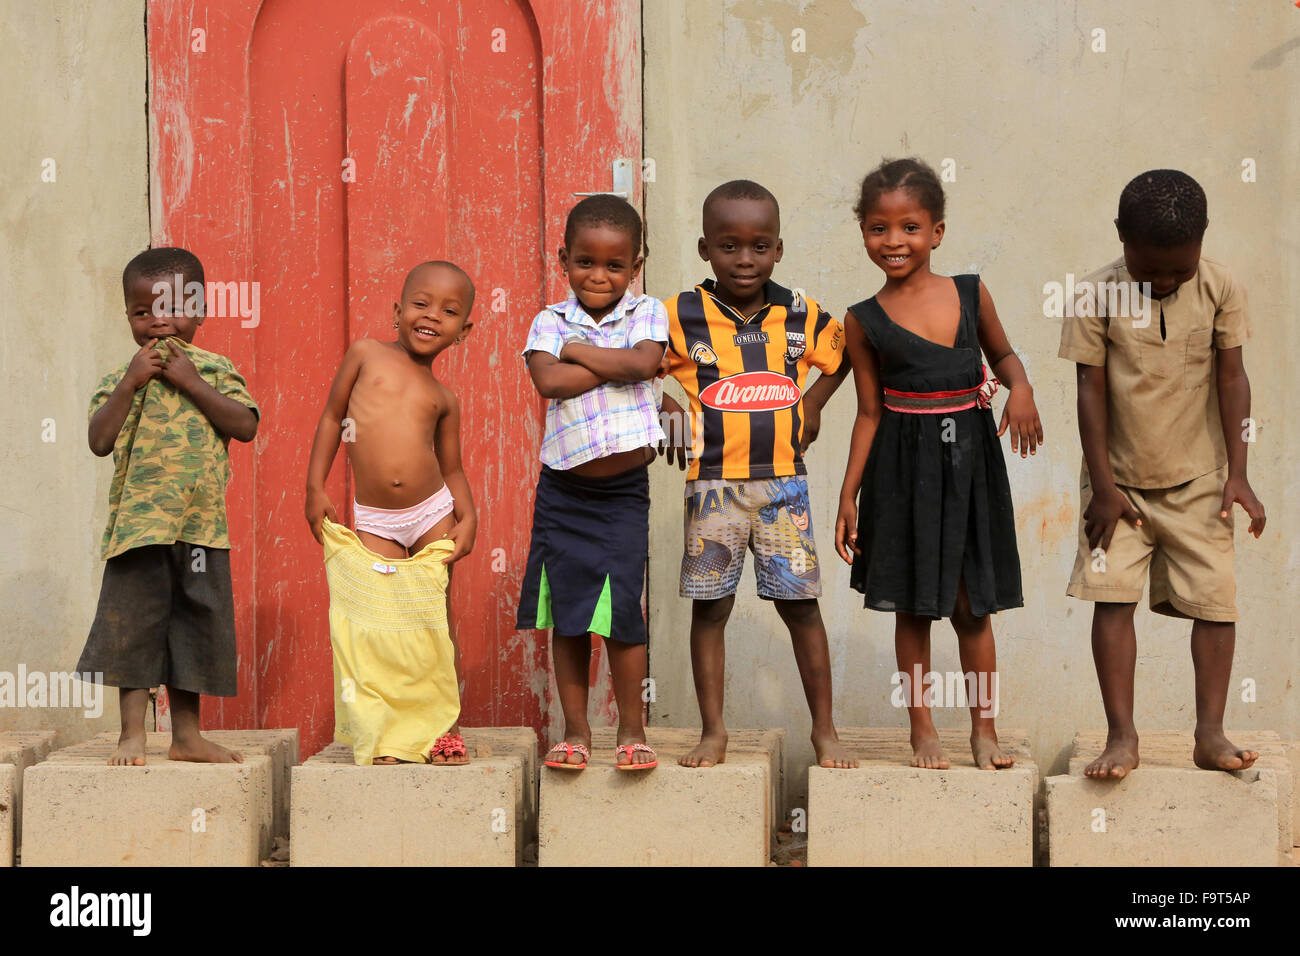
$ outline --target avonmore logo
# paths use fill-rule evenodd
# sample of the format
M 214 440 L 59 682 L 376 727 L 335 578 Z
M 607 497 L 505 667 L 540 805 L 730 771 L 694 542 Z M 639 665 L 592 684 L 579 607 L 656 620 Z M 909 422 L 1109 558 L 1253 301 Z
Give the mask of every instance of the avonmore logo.
M 710 385 L 701 392 L 700 401 L 705 406 L 725 412 L 752 412 L 773 411 L 792 407 L 801 400 L 801 391 L 791 379 L 779 373 L 768 371 L 742 373 L 722 379 Z

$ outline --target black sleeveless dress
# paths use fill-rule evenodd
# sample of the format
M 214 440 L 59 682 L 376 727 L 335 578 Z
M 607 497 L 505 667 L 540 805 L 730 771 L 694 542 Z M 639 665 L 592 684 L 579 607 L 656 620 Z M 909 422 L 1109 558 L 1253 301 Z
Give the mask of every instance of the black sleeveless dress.
M 864 606 L 883 611 L 903 611 L 931 618 L 951 617 L 960 580 L 964 577 L 973 614 L 982 615 L 1024 605 L 1009 480 L 992 410 L 975 406 L 967 410 L 937 414 L 903 413 L 884 408 L 865 466 L 859 498 L 858 555 L 851 568 L 851 586 L 865 595 Z M 849 308 L 879 355 L 881 385 L 908 392 L 950 391 L 976 387 L 983 381 L 983 366 L 977 332 L 979 320 L 979 276 L 954 276 L 962 308 L 954 348 L 933 343 L 894 323 L 874 297 Z

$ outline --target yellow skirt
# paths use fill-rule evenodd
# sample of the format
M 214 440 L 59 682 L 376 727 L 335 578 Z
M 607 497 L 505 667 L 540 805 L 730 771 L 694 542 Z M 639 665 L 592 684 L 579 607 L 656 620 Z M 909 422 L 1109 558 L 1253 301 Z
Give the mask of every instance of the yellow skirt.
M 452 640 L 448 625 L 446 595 L 449 573 L 442 561 L 455 547 L 449 540 L 433 541 L 412 558 L 386 559 L 367 549 L 350 529 L 326 520 L 323 527 L 325 565 L 330 595 L 329 618 L 335 681 L 336 741 L 352 745 L 357 765 L 370 765 L 375 757 L 388 756 L 415 762 L 428 762 L 432 744 L 456 722 L 460 709 Z

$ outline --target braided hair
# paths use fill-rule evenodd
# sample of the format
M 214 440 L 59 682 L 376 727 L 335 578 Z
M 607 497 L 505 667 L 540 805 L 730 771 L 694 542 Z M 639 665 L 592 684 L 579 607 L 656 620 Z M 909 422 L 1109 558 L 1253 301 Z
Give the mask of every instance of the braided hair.
M 853 210 L 859 222 L 863 222 L 882 194 L 901 189 L 906 190 L 931 216 L 934 223 L 944 220 L 945 202 L 944 191 L 938 176 L 930 166 L 921 160 L 909 157 L 895 160 L 883 160 L 881 164 L 865 176 L 861 184 L 859 199 Z

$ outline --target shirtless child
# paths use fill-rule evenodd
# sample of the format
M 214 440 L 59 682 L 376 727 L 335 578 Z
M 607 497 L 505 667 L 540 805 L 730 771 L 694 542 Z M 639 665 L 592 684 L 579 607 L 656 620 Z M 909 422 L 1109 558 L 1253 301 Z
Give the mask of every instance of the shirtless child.
M 409 272 L 393 310 L 394 342 L 363 338 L 350 345 L 333 383 L 313 443 L 308 470 L 305 513 L 314 537 L 325 545 L 331 592 L 331 640 L 335 654 L 337 739 L 353 744 L 357 764 L 419 762 L 462 764 L 469 761 L 458 727 L 460 658 L 451 636 L 445 597 L 451 564 L 472 551 L 478 521 L 460 456 L 460 408 L 455 394 L 432 374 L 433 359 L 468 336 L 475 288 L 460 267 L 440 261 L 423 263 Z M 353 475 L 355 534 L 341 527 L 324 485 L 341 441 L 346 438 Z M 415 607 L 431 593 L 437 598 L 430 607 Z

